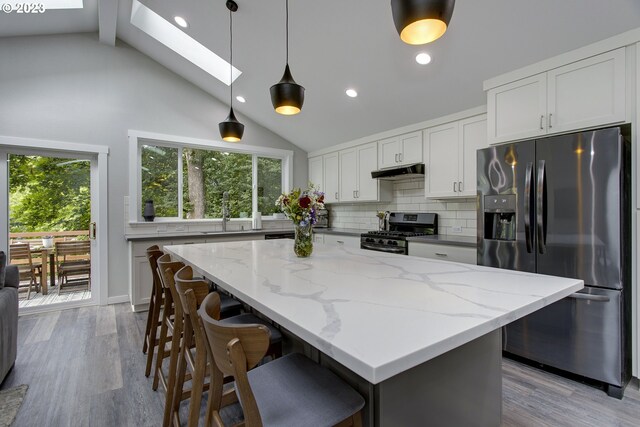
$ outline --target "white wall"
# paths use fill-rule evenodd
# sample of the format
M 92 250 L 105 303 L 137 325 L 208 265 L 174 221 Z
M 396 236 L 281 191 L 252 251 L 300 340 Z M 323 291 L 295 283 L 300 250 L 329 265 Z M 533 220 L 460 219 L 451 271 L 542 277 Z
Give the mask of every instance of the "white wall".
M 110 298 L 128 294 L 127 247 L 124 238 L 124 198 L 128 192 L 128 146 L 127 131 L 131 129 L 206 139 L 219 139 L 218 124 L 228 113 L 229 107 L 127 45 L 119 43 L 114 47 L 99 44 L 96 34 L 65 35 L 9 38 L 0 38 L 0 134 L 5 135 L 104 145 L 109 147 L 109 275 L 108 294 Z M 246 125 L 243 143 L 290 150 L 294 150 L 294 186 L 305 186 L 307 179 L 307 153 L 267 129 L 240 115 L 239 119 Z
M 393 200 L 388 203 L 328 204 L 330 211 L 330 226 L 340 228 L 352 228 L 366 230 L 375 230 L 378 226 L 378 220 L 376 216 L 377 211 L 427 212 L 438 213 L 439 234 L 444 235 L 467 236 L 476 236 L 476 203 L 475 198 L 468 198 L 444 201 L 436 200 L 427 200 L 424 196 L 424 178 L 393 182 Z M 461 232 L 453 232 L 453 226 L 461 227 Z

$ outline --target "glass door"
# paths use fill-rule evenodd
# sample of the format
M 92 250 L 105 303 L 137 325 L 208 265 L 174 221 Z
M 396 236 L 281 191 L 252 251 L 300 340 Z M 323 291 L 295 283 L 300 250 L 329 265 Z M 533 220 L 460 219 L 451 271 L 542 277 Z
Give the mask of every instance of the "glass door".
M 19 303 L 21 312 L 39 310 L 46 306 L 51 308 L 92 303 L 97 300 L 93 295 L 97 269 L 92 254 L 96 253 L 95 210 L 95 179 L 97 172 L 97 158 L 91 155 L 56 152 L 45 152 L 16 150 L 6 151 L 7 207 L 7 243 L 10 263 L 20 265 Z

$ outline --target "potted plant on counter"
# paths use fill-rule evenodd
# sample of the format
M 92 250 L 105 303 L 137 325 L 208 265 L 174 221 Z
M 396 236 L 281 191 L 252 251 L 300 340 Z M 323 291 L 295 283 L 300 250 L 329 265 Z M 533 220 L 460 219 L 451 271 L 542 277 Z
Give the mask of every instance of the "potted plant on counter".
M 294 252 L 299 257 L 309 257 L 313 250 L 313 238 L 312 225 L 316 223 L 317 219 L 317 211 L 324 208 L 324 193 L 315 189 L 311 182 L 308 189 L 304 190 L 296 188 L 288 193 L 284 193 L 277 199 L 276 204 L 287 217 L 293 221 L 295 231 Z

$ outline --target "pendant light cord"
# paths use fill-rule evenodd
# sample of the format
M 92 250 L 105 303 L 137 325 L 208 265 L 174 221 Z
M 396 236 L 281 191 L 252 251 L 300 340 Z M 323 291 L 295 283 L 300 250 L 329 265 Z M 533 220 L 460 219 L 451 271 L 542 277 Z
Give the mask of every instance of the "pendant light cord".
M 288 0 L 286 0 L 286 63 L 288 64 L 289 44 L 289 19 L 288 4 Z
M 232 22 L 232 18 L 233 12 L 230 8 L 229 12 L 230 14 L 230 66 L 230 106 L 232 109 L 233 89 L 233 41 Z

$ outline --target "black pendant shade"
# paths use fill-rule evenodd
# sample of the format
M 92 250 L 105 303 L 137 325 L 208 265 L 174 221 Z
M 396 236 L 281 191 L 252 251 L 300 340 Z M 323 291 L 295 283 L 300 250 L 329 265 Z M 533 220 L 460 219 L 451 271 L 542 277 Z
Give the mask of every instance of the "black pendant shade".
M 234 113 L 233 108 L 231 108 L 228 116 L 224 121 L 219 123 L 219 130 L 223 140 L 229 142 L 239 142 L 242 138 L 244 131 L 244 125 L 237 120 Z
M 305 88 L 295 82 L 291 74 L 288 62 L 288 47 L 289 43 L 288 26 L 288 0 L 286 0 L 286 67 L 282 79 L 270 88 L 270 94 L 272 103 L 274 108 L 277 113 L 285 115 L 293 115 L 297 114 L 301 111 L 304 101 Z
M 273 106 L 276 112 L 285 115 L 293 115 L 300 112 L 304 102 L 304 98 L 305 88 L 302 86 L 296 83 L 291 74 L 288 62 L 285 69 L 282 79 L 270 88 L 270 93 Z
M 429 43 L 441 37 L 447 29 L 454 9 L 455 0 L 391 0 L 391 6 L 394 23 L 400 37 L 405 43 L 413 45 L 419 45 Z
M 232 105 L 233 101 L 233 46 L 232 42 L 233 38 L 232 27 L 232 13 L 238 10 L 238 7 L 235 1 L 231 0 L 227 0 L 226 5 L 230 12 L 230 111 L 228 116 L 224 121 L 219 123 L 219 130 L 223 140 L 229 142 L 239 142 L 242 138 L 244 131 L 244 125 L 237 120 L 234 113 Z

